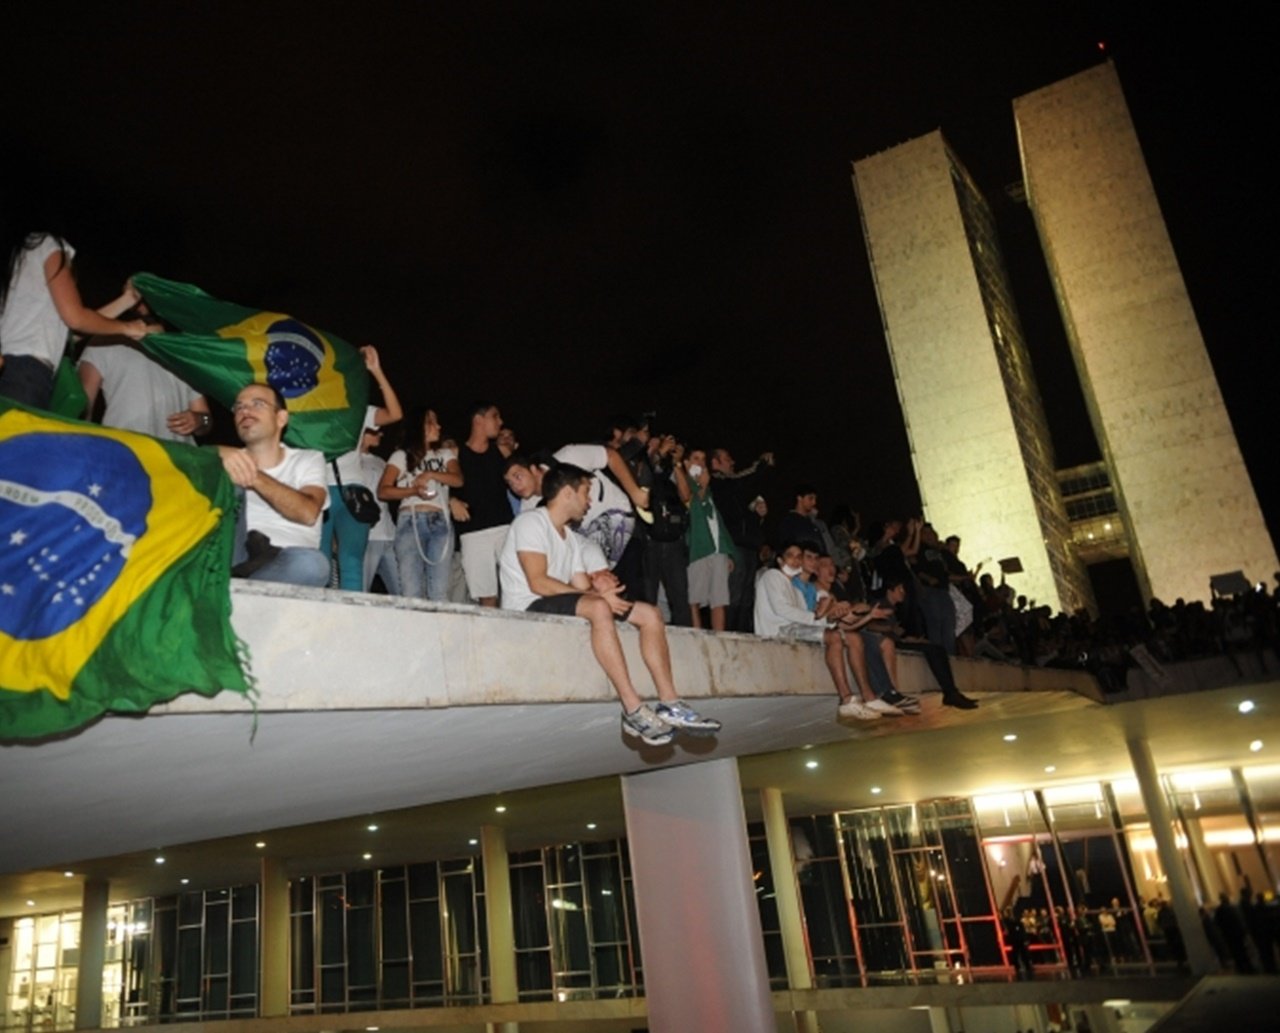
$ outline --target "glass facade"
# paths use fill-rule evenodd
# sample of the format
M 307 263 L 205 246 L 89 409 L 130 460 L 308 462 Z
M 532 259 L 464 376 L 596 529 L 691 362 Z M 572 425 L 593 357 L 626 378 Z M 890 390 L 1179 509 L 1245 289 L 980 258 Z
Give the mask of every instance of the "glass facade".
M 636 996 L 641 992 L 642 979 L 634 932 L 636 925 L 628 855 L 623 841 L 615 840 L 544 848 L 511 855 L 510 873 L 519 994 L 522 1000 L 565 1000 L 584 998 Z
M 1011 979 L 1034 974 L 1154 975 L 1175 970 L 1179 947 L 1164 873 L 1135 780 L 1123 779 L 891 805 L 789 819 L 791 869 L 815 988 Z M 489 1000 L 484 880 L 479 858 L 464 858 L 294 878 L 290 884 L 290 1007 L 294 1015 L 479 1004 Z M 259 1005 L 260 892 L 251 885 L 115 903 L 108 910 L 102 1022 L 105 1027 L 255 1016 Z M 518 990 L 522 1002 L 637 997 L 644 989 L 626 841 L 608 840 L 546 847 L 509 855 Z M 1280 866 L 1280 766 L 1192 771 L 1162 776 L 1181 858 L 1200 900 L 1211 908 L 1224 896 L 1276 890 Z M 24 917 L 12 922 L 12 954 L 1 1030 L 73 1030 L 81 923 L 78 911 Z M 763 824 L 746 829 L 769 977 L 775 990 L 788 986 L 776 887 Z
M 486 999 L 487 967 L 483 948 L 486 924 L 482 871 L 477 858 L 465 858 L 294 879 L 290 886 L 291 957 L 290 1006 L 293 1014 L 477 1004 Z

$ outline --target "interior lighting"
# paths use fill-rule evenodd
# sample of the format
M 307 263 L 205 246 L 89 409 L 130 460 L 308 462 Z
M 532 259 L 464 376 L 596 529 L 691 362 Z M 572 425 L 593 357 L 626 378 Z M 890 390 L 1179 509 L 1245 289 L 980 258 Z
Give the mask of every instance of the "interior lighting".
M 266 841 L 259 841 L 255 842 L 255 847 L 258 849 L 264 849 L 266 845 Z
M 1240 714 L 1247 714 L 1251 712 L 1255 709 L 1255 703 L 1251 700 L 1247 699 L 1240 702 L 1237 708 Z
M 163 865 L 166 860 L 164 856 L 156 856 L 154 860 L 155 864 L 159 865 Z
M 367 826 L 367 830 L 371 832 L 376 832 L 379 828 L 378 824 L 372 823 Z
M 505 805 L 497 805 L 495 808 L 495 812 L 500 814 L 505 813 L 507 809 Z
M 815 769 L 819 767 L 819 761 L 811 759 L 805 762 L 806 768 L 811 769 Z
M 1261 751 L 1264 745 L 1263 741 L 1259 739 L 1252 741 L 1249 746 L 1250 750 L 1255 753 Z
M 368 852 L 362 853 L 362 859 L 366 861 L 372 859 L 372 854 Z
M 1016 741 L 1018 737 L 1016 733 L 1008 733 L 1003 736 L 1003 740 L 1006 742 L 1012 742 Z
M 882 791 L 882 787 L 878 786 L 873 786 L 869 789 L 872 795 L 879 795 Z
M 1044 767 L 1044 773 L 1054 773 L 1056 770 L 1056 766 L 1051 764 Z
M 64 877 L 69 878 L 75 877 L 73 871 L 64 871 Z
M 597 827 L 597 823 L 593 822 L 589 822 L 585 827 L 589 830 L 595 830 Z
M 468 845 L 473 846 L 478 845 L 478 839 L 472 838 L 468 840 Z
M 180 879 L 180 884 L 185 885 L 189 884 L 190 879 L 185 877 Z
M 27 899 L 25 903 L 29 907 L 35 907 L 35 901 L 31 899 Z

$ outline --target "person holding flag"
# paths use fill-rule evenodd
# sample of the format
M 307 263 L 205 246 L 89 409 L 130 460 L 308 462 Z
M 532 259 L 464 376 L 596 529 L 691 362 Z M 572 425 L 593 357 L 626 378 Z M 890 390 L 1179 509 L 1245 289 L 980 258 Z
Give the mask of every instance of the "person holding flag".
M 243 448 L 218 447 L 228 477 L 244 494 L 238 517 L 232 572 L 236 576 L 322 588 L 329 583 L 329 558 L 320 550 L 321 518 L 329 503 L 323 454 L 315 450 L 289 448 L 281 440 L 290 417 L 281 395 L 268 384 L 252 384 L 239 391 L 231 410 Z

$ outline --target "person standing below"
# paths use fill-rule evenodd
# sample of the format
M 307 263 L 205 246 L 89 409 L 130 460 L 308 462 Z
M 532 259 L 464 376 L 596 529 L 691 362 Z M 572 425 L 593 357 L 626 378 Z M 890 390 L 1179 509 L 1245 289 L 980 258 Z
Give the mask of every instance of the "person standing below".
M 364 484 L 364 452 L 369 440 L 363 431 L 357 448 L 328 463 L 326 481 L 331 500 L 322 528 L 321 551 L 330 556 L 335 536 L 337 541 L 338 586 L 344 590 L 363 591 L 364 559 L 371 526 L 357 519 L 349 510 L 342 496 L 341 486 Z M 368 405 L 363 428 L 379 428 L 398 422 L 403 416 L 401 402 L 381 367 L 378 352 L 372 345 L 359 348 L 367 369 L 379 387 L 383 400 L 383 406 Z
M 670 743 L 678 730 L 704 736 L 717 734 L 720 722 L 703 717 L 679 698 L 675 689 L 665 627 L 659 611 L 649 603 L 632 603 L 621 596 L 622 586 L 609 571 L 588 577 L 584 555 L 584 540 L 568 526 L 583 519 L 592 504 L 592 476 L 587 470 L 563 463 L 547 471 L 542 479 L 543 506 L 521 513 L 512 524 L 500 558 L 503 609 L 579 617 L 590 622 L 592 652 L 614 688 L 623 707 L 622 726 L 624 733 L 653 746 Z M 625 621 L 639 630 L 641 655 L 658 692 L 659 702 L 655 708 L 642 703 L 631 680 L 617 629 L 617 621 Z
M 325 464 L 322 452 L 290 448 L 281 441 L 289 416 L 280 392 L 265 384 L 251 384 L 240 391 L 231 410 L 243 448 L 218 447 L 227 476 L 245 493 L 239 508 L 233 566 L 235 576 L 316 587 L 328 585 L 330 564 L 327 556 L 319 550 L 322 514 L 331 501 L 325 485 Z
M 678 482 L 689 510 L 689 525 L 686 534 L 688 549 L 688 579 L 690 610 L 693 627 L 701 629 L 703 625 L 701 611 L 704 606 L 709 608 L 712 630 L 723 631 L 727 628 L 726 614 L 730 599 L 729 582 L 737 553 L 728 529 L 711 495 L 711 472 L 707 465 L 705 450 L 693 448 L 684 461 L 686 478 Z
M 71 267 L 74 249 L 58 235 L 12 227 L 6 223 L 0 245 L 7 264 L 0 280 L 0 360 L 0 395 L 36 408 L 48 408 L 52 395 L 55 371 L 63 355 L 69 330 L 84 334 L 120 335 L 135 341 L 161 328 L 139 319 L 124 321 L 114 318 L 134 304 L 128 289 L 112 302 L 95 311 L 84 306 Z M 14 199 L 6 197 L 6 207 L 14 206 Z
M 459 449 L 458 460 L 463 484 L 455 511 L 456 517 L 463 525 L 459 540 L 464 574 L 469 595 L 483 607 L 497 607 L 499 597 L 498 563 L 512 518 L 504 476 L 506 460 L 495 442 L 503 426 L 499 408 L 486 400 L 471 404 L 469 411 L 469 436 Z
M 448 601 L 453 545 L 453 530 L 450 518 L 450 490 L 461 486 L 463 481 L 456 449 L 441 447 L 442 432 L 435 410 L 426 409 L 412 418 L 407 428 L 405 447 L 394 452 L 389 459 L 378 487 L 379 500 L 400 502 L 394 548 L 401 592 L 406 596 L 440 602 Z

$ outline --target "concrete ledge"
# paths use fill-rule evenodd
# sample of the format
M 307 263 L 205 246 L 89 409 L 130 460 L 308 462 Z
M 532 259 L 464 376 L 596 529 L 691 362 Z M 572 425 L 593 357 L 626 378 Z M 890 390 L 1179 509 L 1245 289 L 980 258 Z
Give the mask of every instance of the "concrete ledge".
M 571 618 L 513 613 L 394 597 L 239 581 L 233 585 L 233 626 L 249 647 L 262 712 L 310 710 L 437 708 L 503 703 L 613 702 L 614 693 L 592 656 L 586 622 Z M 833 695 L 820 645 L 669 628 L 668 637 L 679 691 L 688 699 L 791 695 Z M 1095 680 L 1085 672 L 1029 669 L 986 661 L 961 659 L 952 664 L 961 689 L 985 692 L 1071 691 L 1095 700 L 1101 698 Z M 151 714 L 244 711 L 250 703 L 233 693 L 210 699 L 193 694 L 153 708 Z M 654 690 L 640 657 L 637 631 L 623 624 L 619 629 L 630 669 L 641 696 L 652 696 Z M 938 689 L 921 657 L 904 654 L 899 664 L 903 690 L 914 694 Z

